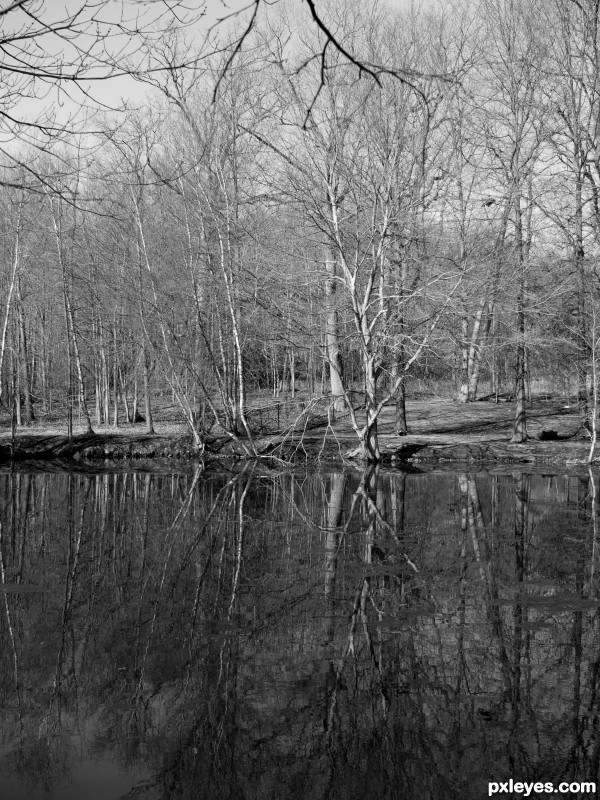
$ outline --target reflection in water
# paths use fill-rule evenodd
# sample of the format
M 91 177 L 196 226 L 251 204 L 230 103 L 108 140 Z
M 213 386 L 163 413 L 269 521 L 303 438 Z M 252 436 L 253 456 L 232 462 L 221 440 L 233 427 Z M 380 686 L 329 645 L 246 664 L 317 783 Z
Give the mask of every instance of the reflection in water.
M 261 474 L 257 467 L 233 474 L 79 474 L 5 473 L 0 475 L 0 703 L 0 798 L 164 799 L 169 798 L 481 798 L 489 780 L 561 781 L 599 780 L 600 654 L 597 577 L 597 477 L 449 473 L 416 475 L 369 470 L 364 473 Z

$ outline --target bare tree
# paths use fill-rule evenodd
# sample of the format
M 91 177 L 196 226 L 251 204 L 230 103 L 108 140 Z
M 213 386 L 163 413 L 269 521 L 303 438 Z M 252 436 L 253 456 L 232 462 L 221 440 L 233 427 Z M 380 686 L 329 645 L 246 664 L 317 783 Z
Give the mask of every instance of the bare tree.
M 451 79 L 451 75 L 443 75 L 415 68 L 400 50 L 395 52 L 393 58 L 382 58 L 380 53 L 363 51 L 360 46 L 360 41 L 348 35 L 348 21 L 352 16 L 366 14 L 371 18 L 378 18 L 390 12 L 380 0 L 371 0 L 367 9 L 353 0 L 323 8 L 314 0 L 302 0 L 301 7 L 303 13 L 296 23 L 297 30 L 309 29 L 318 43 L 311 54 L 307 56 L 300 70 L 312 62 L 317 62 L 319 67 L 313 87 L 311 97 L 305 107 L 306 119 L 310 116 L 313 106 L 326 86 L 328 70 L 343 63 L 354 69 L 358 78 L 367 77 L 381 88 L 385 76 L 392 77 L 417 91 L 423 79 L 442 77 Z M 263 22 L 270 22 L 275 14 L 279 1 L 252 0 L 241 9 L 230 11 L 224 0 L 220 0 L 225 12 L 217 22 L 221 23 L 236 18 L 239 22 L 239 28 L 222 72 L 223 77 L 242 51 L 254 31 L 259 30 Z M 216 98 L 220 85 L 220 81 L 215 85 L 214 93 Z
M 486 136 L 491 165 L 497 175 L 499 184 L 507 186 L 510 194 L 510 218 L 516 263 L 515 288 L 516 410 L 512 441 L 518 443 L 527 440 L 526 413 L 526 384 L 527 350 L 526 324 L 527 308 L 527 278 L 532 237 L 532 181 L 540 144 L 539 110 L 540 106 L 540 77 L 545 56 L 544 48 L 536 34 L 537 18 L 535 4 L 519 2 L 505 3 L 501 0 L 485 0 L 486 20 L 489 38 L 488 54 L 484 63 L 486 91 L 493 90 L 493 101 L 483 101 L 487 116 Z
M 134 0 L 121 0 L 116 4 L 85 0 L 60 5 L 39 0 L 4 0 L 0 5 L 0 75 L 2 86 L 0 93 L 0 155 L 3 169 L 0 178 L 0 185 L 18 187 L 25 186 L 33 191 L 60 190 L 60 182 L 55 185 L 45 168 L 56 141 L 71 145 L 75 134 L 95 129 L 85 110 L 98 106 L 94 102 L 94 84 L 116 77 L 136 74 L 144 68 L 140 47 L 142 39 L 147 43 L 161 37 L 161 30 L 175 23 L 183 27 L 198 20 L 203 10 L 201 4 L 191 6 L 182 0 L 151 0 L 142 4 Z M 69 170 L 69 163 L 57 158 L 63 172 Z M 18 145 L 28 144 L 27 157 Z
M 329 72 L 327 82 L 312 108 L 310 125 L 305 124 L 306 94 L 311 89 L 290 75 L 283 90 L 285 120 L 293 133 L 269 147 L 287 164 L 286 181 L 288 192 L 326 244 L 329 251 L 326 287 L 334 278 L 343 292 L 349 322 L 345 331 L 346 348 L 353 348 L 359 363 L 364 412 L 351 396 L 351 381 L 340 368 L 331 366 L 332 353 L 338 355 L 329 335 L 328 355 L 331 370 L 340 381 L 359 444 L 357 455 L 371 462 L 380 460 L 377 422 L 382 409 L 395 397 L 407 373 L 423 354 L 457 284 L 434 258 L 420 259 L 429 263 L 429 275 L 419 268 L 410 284 L 405 274 L 400 288 L 392 263 L 398 254 L 391 249 L 406 237 L 413 237 L 416 220 L 422 233 L 425 228 L 422 215 L 431 199 L 433 179 L 432 159 L 439 153 L 432 137 L 437 110 L 442 108 L 443 93 L 434 82 L 425 101 L 420 93 L 406 92 L 399 101 L 396 95 L 397 86 L 389 82 L 380 91 L 371 83 L 356 81 L 342 64 Z M 405 327 L 409 305 L 416 307 L 410 330 Z M 382 391 L 382 377 L 390 374 L 393 364 L 393 377 Z M 327 334 L 331 329 L 331 309 L 327 304 Z M 402 366 L 398 369 L 398 339 L 402 346 Z M 325 300 L 330 303 L 331 292 L 326 292 Z
M 600 96 L 598 89 L 600 78 L 600 54 L 598 50 L 599 19 L 597 4 L 588 2 L 574 3 L 565 0 L 556 0 L 551 6 L 553 36 L 548 41 L 549 61 L 545 95 L 547 138 L 551 145 L 557 165 L 548 181 L 547 191 L 538 204 L 555 227 L 569 252 L 572 272 L 570 308 L 577 332 L 575 339 L 578 394 L 584 420 L 587 416 L 590 387 L 589 369 L 591 356 L 587 345 L 593 338 L 588 332 L 588 314 L 586 310 L 587 287 L 591 277 L 586 262 L 586 250 L 593 250 L 598 238 L 600 218 L 598 199 L 600 188 L 600 177 L 596 139 L 600 116 Z

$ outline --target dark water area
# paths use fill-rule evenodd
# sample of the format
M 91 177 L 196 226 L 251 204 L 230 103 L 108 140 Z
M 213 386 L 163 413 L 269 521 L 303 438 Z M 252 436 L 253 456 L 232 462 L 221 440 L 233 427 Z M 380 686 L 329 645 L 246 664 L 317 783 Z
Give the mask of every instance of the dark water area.
M 344 472 L 269 473 L 256 466 L 236 474 L 78 473 L 13 472 L 0 474 L 0 800 L 115 800 L 341 798 L 476 799 L 488 796 L 488 781 L 596 781 L 600 763 L 600 606 L 598 550 L 598 476 L 461 473 Z

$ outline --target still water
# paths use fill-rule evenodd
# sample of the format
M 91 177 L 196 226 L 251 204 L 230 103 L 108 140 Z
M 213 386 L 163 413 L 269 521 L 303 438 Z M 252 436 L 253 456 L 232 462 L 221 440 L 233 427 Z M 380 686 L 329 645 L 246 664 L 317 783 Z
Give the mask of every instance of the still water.
M 228 474 L 123 472 L 96 474 L 24 471 L 0 474 L 0 799 L 5 800 L 115 800 L 340 798 L 477 799 L 487 796 L 487 781 L 597 781 L 600 761 L 600 580 L 597 476 L 461 473 L 343 472 L 275 473 L 256 467 Z

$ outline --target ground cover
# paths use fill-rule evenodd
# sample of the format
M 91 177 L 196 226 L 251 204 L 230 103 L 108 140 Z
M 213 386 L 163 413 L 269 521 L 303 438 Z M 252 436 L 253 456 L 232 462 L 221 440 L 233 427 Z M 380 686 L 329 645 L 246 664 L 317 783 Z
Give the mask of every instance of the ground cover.
M 421 399 L 407 403 L 409 434 L 401 437 L 394 433 L 393 408 L 385 409 L 380 418 L 379 429 L 380 443 L 384 461 L 391 463 L 420 463 L 450 461 L 506 462 L 511 463 L 535 462 L 553 464 L 585 461 L 590 449 L 590 438 L 581 427 L 578 409 L 553 400 L 536 400 L 528 407 L 528 430 L 530 438 L 525 444 L 510 444 L 515 404 L 483 402 L 460 404 L 450 400 Z M 75 426 L 73 441 L 69 443 L 61 420 L 38 422 L 17 432 L 13 439 L 10 425 L 5 424 L 0 431 L 0 461 L 53 459 L 84 461 L 199 457 L 185 424 L 177 421 L 157 422 L 155 434 L 145 433 L 145 425 L 97 426 L 93 434 L 86 434 L 83 428 Z M 259 454 L 286 461 L 348 459 L 356 445 L 356 437 L 347 414 L 334 419 L 323 416 L 321 424 L 304 425 L 301 418 L 287 429 L 257 437 L 254 443 Z M 243 450 L 220 431 L 211 431 L 203 457 L 233 457 L 243 455 Z

